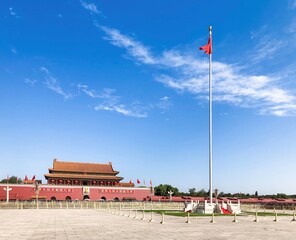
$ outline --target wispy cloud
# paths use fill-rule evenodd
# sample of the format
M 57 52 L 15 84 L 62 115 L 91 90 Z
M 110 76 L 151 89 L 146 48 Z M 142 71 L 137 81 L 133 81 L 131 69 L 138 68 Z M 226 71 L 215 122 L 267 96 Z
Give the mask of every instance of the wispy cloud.
M 264 60 L 273 58 L 275 53 L 281 50 L 287 43 L 286 41 L 282 40 L 276 39 L 276 37 L 269 35 L 265 35 L 267 36 L 262 37 L 260 41 L 255 47 L 255 52 L 252 59 L 254 60 L 252 61 L 258 62 Z
M 12 47 L 14 48 L 11 48 L 11 52 L 15 55 L 18 53 L 16 49 L 17 48 Z
M 91 13 L 100 14 L 100 11 L 99 11 L 94 3 L 88 3 L 82 0 L 80 1 L 82 6 L 83 7 L 87 10 L 91 12 Z
M 134 101 L 130 103 L 123 103 L 122 97 L 116 95 L 116 89 L 105 88 L 99 92 L 93 89 L 90 89 L 87 85 L 83 84 L 77 84 L 78 89 L 90 98 L 95 99 L 100 102 L 95 106 L 95 111 L 105 111 L 116 112 L 123 115 L 131 117 L 144 118 L 148 117 L 148 113 L 153 110 L 158 109 L 165 111 L 170 108 L 172 104 L 170 99 L 168 96 L 164 96 L 154 103 L 148 103 L 144 104 L 144 103 L 138 101 Z
M 79 90 L 80 90 L 88 96 L 94 99 L 99 99 L 100 103 L 96 105 L 94 109 L 97 111 L 105 110 L 104 111 L 116 112 L 123 115 L 133 117 L 144 118 L 148 116 L 147 112 L 147 108 L 143 105 L 137 102 L 132 103 L 127 105 L 122 103 L 119 96 L 115 95 L 115 90 L 113 89 L 105 88 L 99 93 L 98 94 L 96 90 L 91 89 L 86 85 L 78 84 L 77 86 Z
M 294 17 L 291 22 L 288 26 L 287 31 L 290 33 L 295 33 L 296 31 L 296 18 Z
M 9 10 L 9 14 L 14 17 L 18 18 L 18 16 L 15 11 L 14 11 L 12 7 L 10 7 Z
M 154 108 L 158 108 L 162 110 L 168 110 L 172 105 L 172 101 L 171 103 L 170 97 L 166 96 L 165 96 L 161 98 L 160 98 L 158 102 L 159 103 L 154 104 L 153 107 Z
M 95 26 L 104 31 L 106 35 L 105 36 L 105 40 L 107 40 L 114 46 L 126 49 L 130 55 L 140 62 L 147 64 L 154 64 L 156 63 L 156 59 L 152 56 L 148 48 L 144 46 L 139 42 L 129 37 L 122 34 L 116 29 L 110 28 L 105 26 L 101 26 L 96 23 L 95 22 Z
M 290 8 L 292 9 L 296 9 L 296 0 L 290 0 L 289 5 Z
M 295 97 L 288 90 L 281 88 L 278 84 L 281 77 L 270 75 L 251 75 L 244 71 L 243 66 L 232 65 L 217 61 L 213 62 L 213 72 L 215 101 L 220 101 L 242 107 L 256 108 L 260 114 L 276 115 L 277 116 L 296 115 L 294 107 L 296 103 Z M 125 49 L 130 58 L 136 62 L 139 63 L 152 65 L 160 69 L 165 69 L 169 72 L 165 74 L 160 73 L 155 75 L 155 79 L 168 87 L 180 92 L 189 92 L 196 95 L 202 99 L 207 99 L 208 79 L 208 63 L 206 59 L 202 57 L 198 58 L 191 53 L 174 50 L 167 50 L 158 55 L 152 54 L 151 50 L 141 43 L 115 29 L 103 26 L 95 25 L 105 32 L 104 39 L 110 42 L 113 45 Z M 267 58 L 272 58 L 274 53 L 278 51 L 287 44 L 285 41 L 277 39 L 267 35 L 260 40 L 256 47 L 256 55 L 253 56 L 253 60 L 257 62 Z
M 117 105 L 115 104 L 111 105 L 107 104 L 100 104 L 95 107 L 95 109 L 96 111 L 103 110 L 107 111 L 116 112 L 120 114 L 122 114 L 126 116 L 141 118 L 146 118 L 148 115 L 146 111 L 142 111 L 144 110 L 140 107 L 136 105 L 133 105 L 129 107 L 124 106 L 126 105 L 121 104 Z
M 26 79 L 24 80 L 26 84 L 31 85 L 29 86 L 34 86 L 37 81 L 38 80 L 33 80 L 28 78 L 24 78 Z
M 60 95 L 61 95 L 65 98 L 63 99 L 71 99 L 72 97 L 73 96 L 69 93 L 65 93 L 64 91 L 57 80 L 55 79 L 57 78 L 52 77 L 48 69 L 44 67 L 41 67 L 40 70 L 42 72 L 45 74 L 44 81 L 45 86 L 49 89 Z

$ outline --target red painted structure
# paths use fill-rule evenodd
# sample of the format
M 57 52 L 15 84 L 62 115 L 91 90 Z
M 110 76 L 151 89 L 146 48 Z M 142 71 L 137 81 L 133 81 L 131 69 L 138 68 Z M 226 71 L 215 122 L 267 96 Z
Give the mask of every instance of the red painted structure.
M 77 200 L 85 200 L 87 199 L 93 201 L 106 200 L 129 201 L 136 200 L 141 201 L 148 197 L 146 196 L 151 196 L 151 192 L 150 188 L 144 187 L 135 187 L 132 182 L 127 183 L 121 181 L 124 177 L 117 177 L 118 171 L 114 171 L 111 162 L 107 164 L 86 163 L 70 162 L 64 162 L 54 159 L 53 164 L 53 168 L 49 168 L 49 173 L 44 175 L 48 183 L 49 184 L 39 184 L 38 200 L 55 200 L 62 201 L 66 200 L 70 201 Z M 9 200 L 33 200 L 37 198 L 35 190 L 35 181 L 27 180 L 22 184 L 0 184 L 0 201 L 6 201 L 7 192 L 3 189 L 8 187 L 12 189 L 9 192 Z M 37 182 L 41 182 L 40 180 L 36 180 Z
M 56 200 L 60 201 L 67 200 L 83 200 L 88 199 L 92 201 L 107 200 L 137 200 L 141 201 L 145 198 L 150 195 L 150 188 L 142 187 L 107 187 L 79 186 L 57 185 L 49 185 L 45 184 L 43 185 L 39 185 L 40 191 L 38 195 L 38 199 L 43 200 Z M 9 200 L 32 200 L 36 199 L 36 195 L 34 190 L 35 186 L 34 184 L 9 184 L 8 186 L 12 189 L 9 193 Z M 3 189 L 7 187 L 7 184 L 0 184 L 0 200 L 5 202 L 6 198 L 6 191 Z

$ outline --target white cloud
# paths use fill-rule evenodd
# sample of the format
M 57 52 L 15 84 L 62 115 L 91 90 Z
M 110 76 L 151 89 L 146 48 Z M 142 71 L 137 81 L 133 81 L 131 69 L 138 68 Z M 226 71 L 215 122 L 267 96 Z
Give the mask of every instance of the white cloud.
M 98 92 L 90 88 L 86 85 L 81 84 L 77 84 L 78 89 L 91 98 L 96 99 L 101 102 L 94 107 L 96 111 L 104 110 L 105 111 L 116 112 L 126 116 L 133 117 L 144 118 L 148 117 L 148 112 L 155 109 L 168 110 L 172 104 L 170 98 L 167 96 L 160 98 L 157 102 L 153 103 L 149 103 L 145 104 L 138 101 L 135 101 L 131 103 L 127 104 L 122 103 L 122 97 L 115 95 L 116 89 L 104 88 L 102 91 Z
M 12 7 L 10 7 L 9 10 L 10 15 L 15 17 L 18 18 L 18 16 L 15 11 L 14 11 Z
M 262 75 L 252 75 L 245 72 L 243 67 L 228 64 L 221 62 L 213 61 L 213 84 L 214 100 L 225 102 L 241 107 L 256 108 L 260 114 L 266 114 L 278 116 L 296 115 L 294 107 L 296 103 L 295 97 L 289 91 L 278 86 L 281 77 Z M 202 56 L 198 58 L 190 53 L 182 52 L 175 50 L 167 50 L 163 52 L 158 56 L 153 55 L 150 50 L 141 43 L 128 36 L 122 34 L 118 30 L 96 25 L 106 33 L 105 40 L 109 41 L 112 45 L 125 49 L 131 58 L 138 63 L 153 65 L 160 69 L 170 72 L 166 74 L 156 74 L 155 79 L 168 87 L 180 92 L 188 92 L 196 95 L 202 99 L 207 99 L 208 83 L 208 61 Z M 273 57 L 273 55 L 287 44 L 285 41 L 276 39 L 269 35 L 265 35 L 256 46 L 256 53 L 252 58 L 256 62 Z
M 290 4 L 289 5 L 291 9 L 295 9 L 296 7 L 296 0 L 290 0 Z
M 28 78 L 25 78 L 25 83 L 26 83 L 31 86 L 34 86 L 37 81 L 38 80 L 32 80 Z
M 100 14 L 100 11 L 99 11 L 94 3 L 86 3 L 86 2 L 81 0 L 81 2 L 80 0 L 81 4 L 85 9 L 90 11 L 91 13 Z
M 172 104 L 170 98 L 171 97 L 165 96 L 161 98 L 160 98 L 158 103 L 157 103 L 152 107 L 154 108 L 158 108 L 162 110 L 168 110 L 171 106 Z
M 287 30 L 289 33 L 295 33 L 296 31 L 296 18 L 294 17 L 288 27 Z
M 141 118 L 145 118 L 148 116 L 147 113 L 140 108 L 133 106 L 131 108 L 127 108 L 125 105 L 121 104 L 117 105 L 115 104 L 111 105 L 107 104 L 100 104 L 95 107 L 95 109 L 96 111 L 103 110 L 107 111 L 116 112 L 124 115 L 127 116 Z
M 266 35 L 260 39 L 260 41 L 255 47 L 255 52 L 252 58 L 254 60 L 253 61 L 257 62 L 268 59 L 273 58 L 275 53 L 278 51 L 283 49 L 283 48 L 287 43 L 286 41 L 277 39 L 274 37 L 270 35 Z
M 105 40 L 109 40 L 108 41 L 115 46 L 126 49 L 130 55 L 140 62 L 142 62 L 146 64 L 154 64 L 156 63 L 154 58 L 150 53 L 149 49 L 141 44 L 141 43 L 134 40 L 130 37 L 126 36 L 122 34 L 116 29 L 110 28 L 103 26 L 101 26 L 95 23 L 95 26 L 104 31 L 106 35 Z
M 11 48 L 11 52 L 15 55 L 18 53 L 16 49 L 17 48 L 12 47 L 14 48 Z
M 119 113 L 126 116 L 142 118 L 147 117 L 148 115 L 146 111 L 147 110 L 143 105 L 136 102 L 136 103 L 129 104 L 128 106 L 120 102 L 120 100 L 121 100 L 119 96 L 114 95 L 115 91 L 115 89 L 105 88 L 99 93 L 98 94 L 96 90 L 91 89 L 86 85 L 79 84 L 77 85 L 78 89 L 91 98 L 100 100 L 102 102 L 96 105 L 94 110 L 98 111 L 102 111 L 100 110 L 115 112 Z
M 72 97 L 72 95 L 68 93 L 65 93 L 61 86 L 60 86 L 58 81 L 53 77 L 51 75 L 48 69 L 44 67 L 41 67 L 40 69 L 44 74 L 45 72 L 44 82 L 45 86 L 49 89 L 60 95 L 61 95 L 65 98 L 63 99 L 71 99 Z

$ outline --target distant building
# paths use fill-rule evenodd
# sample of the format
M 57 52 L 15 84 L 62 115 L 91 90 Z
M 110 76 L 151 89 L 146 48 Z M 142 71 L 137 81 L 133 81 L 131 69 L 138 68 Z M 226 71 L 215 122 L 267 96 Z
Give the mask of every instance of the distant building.
M 67 185 L 90 186 L 117 186 L 134 187 L 134 183 L 126 183 L 120 182 L 123 178 L 116 175 L 120 172 L 114 170 L 110 161 L 108 164 L 94 163 L 66 162 L 59 161 L 56 159 L 54 159 L 53 164 L 53 168 L 49 168 L 49 173 L 44 175 L 46 180 L 48 184 L 57 185 Z
M 38 200 L 44 200 L 61 201 L 84 200 L 101 201 L 101 200 L 124 201 L 131 201 L 135 200 L 140 201 L 144 200 L 153 195 L 150 188 L 145 186 L 139 187 L 135 187 L 134 183 L 130 182 L 122 182 L 123 177 L 116 176 L 120 173 L 114 170 L 110 161 L 108 164 L 95 163 L 65 162 L 54 159 L 53 164 L 53 168 L 49 168 L 49 173 L 44 175 L 47 181 L 47 184 L 41 184 L 41 180 L 26 180 L 21 184 L 0 184 L 0 201 L 5 201 L 7 197 L 7 193 L 5 189 L 10 188 L 9 195 L 9 200 L 34 200 L 37 198 L 36 189 L 36 182 L 38 187 Z

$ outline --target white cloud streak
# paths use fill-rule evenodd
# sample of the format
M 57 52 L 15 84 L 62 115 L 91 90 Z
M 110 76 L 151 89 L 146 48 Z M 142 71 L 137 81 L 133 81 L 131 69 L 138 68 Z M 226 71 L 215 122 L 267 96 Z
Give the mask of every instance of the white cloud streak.
M 267 35 L 262 38 L 261 39 L 259 43 L 255 46 L 255 53 L 253 56 L 253 61 L 258 62 L 264 60 L 273 58 L 274 54 L 278 51 L 284 48 L 287 43 L 286 41 L 276 39 L 275 37 L 268 35 Z
M 104 104 L 100 104 L 95 107 L 95 109 L 96 111 L 103 110 L 107 111 L 116 112 L 120 114 L 122 114 L 126 116 L 133 117 L 141 118 L 145 118 L 149 115 L 144 111 L 143 111 L 136 106 L 133 106 L 129 108 L 122 104 L 117 105 L 113 104 L 114 105 Z
M 53 91 L 58 94 L 63 96 L 65 100 L 71 99 L 72 97 L 73 96 L 69 93 L 65 93 L 64 91 L 57 80 L 53 77 L 51 75 L 48 69 L 44 67 L 41 67 L 40 70 L 42 72 L 45 74 L 44 81 L 45 86 L 49 89 Z
M 101 102 L 95 106 L 95 111 L 105 111 L 116 112 L 125 116 L 141 118 L 145 118 L 148 117 L 148 112 L 154 109 L 160 109 L 163 111 L 170 109 L 171 103 L 170 98 L 166 96 L 160 98 L 158 102 L 151 104 L 144 104 L 140 102 L 136 101 L 129 104 L 123 104 L 121 97 L 115 95 L 116 90 L 107 88 L 105 88 L 99 93 L 93 89 L 89 89 L 88 85 L 77 84 L 78 89 L 90 98 L 99 100 Z
M 91 12 L 91 13 L 100 14 L 100 11 L 99 11 L 94 3 L 88 3 L 84 1 L 81 0 L 80 2 L 81 2 L 82 7 Z
M 280 77 L 276 76 L 260 75 L 252 75 L 245 72 L 240 67 L 216 61 L 213 64 L 214 97 L 215 101 L 219 101 L 242 107 L 252 108 L 256 108 L 260 114 L 280 116 L 296 115 L 295 106 L 296 102 L 295 98 L 289 91 L 282 88 L 278 85 Z M 166 86 L 180 92 L 188 92 L 196 95 L 202 99 L 207 99 L 208 79 L 208 61 L 203 57 L 197 58 L 190 53 L 180 52 L 176 50 L 168 50 L 163 52 L 158 56 L 153 55 L 150 50 L 141 43 L 128 36 L 122 34 L 119 30 L 97 25 L 105 34 L 104 39 L 110 42 L 113 45 L 125 49 L 131 58 L 138 63 L 153 65 L 158 68 L 167 70 L 170 74 L 159 74 L 155 76 L 156 80 L 162 83 Z M 258 62 L 268 58 L 272 58 L 274 53 L 281 49 L 287 43 L 281 40 L 274 39 L 270 36 L 264 36 L 256 47 L 256 55 L 253 56 L 253 60 Z
M 156 61 L 150 53 L 149 49 L 148 49 L 139 42 L 134 40 L 131 38 L 122 34 L 116 29 L 110 28 L 105 26 L 101 26 L 96 23 L 95 22 L 95 26 L 104 31 L 106 35 L 104 40 L 108 40 L 114 46 L 126 49 L 130 55 L 134 57 L 137 61 L 146 64 L 154 64 L 157 62 Z
M 24 80 L 26 84 L 27 84 L 33 87 L 34 86 L 36 85 L 34 84 L 38 81 L 37 80 L 33 80 L 28 78 L 24 78 L 26 79 Z

